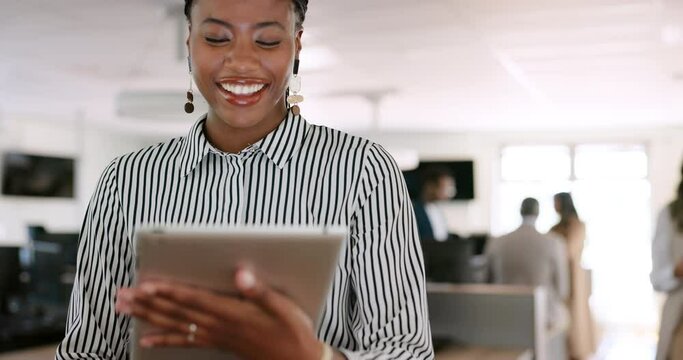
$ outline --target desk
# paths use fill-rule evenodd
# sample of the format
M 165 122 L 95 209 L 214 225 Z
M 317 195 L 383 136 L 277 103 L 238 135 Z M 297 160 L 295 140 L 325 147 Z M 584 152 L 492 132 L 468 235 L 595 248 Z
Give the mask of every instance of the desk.
M 497 349 L 480 347 L 457 347 L 449 347 L 439 351 L 436 354 L 436 360 L 529 360 L 533 359 L 532 352 L 528 350 Z
M 55 352 L 57 345 L 46 346 L 13 352 L 3 353 L 0 354 L 0 360 L 52 360 L 55 356 Z
M 467 285 L 435 284 L 429 283 L 427 287 L 427 295 L 432 332 L 434 338 L 468 346 L 474 349 L 459 349 L 451 358 L 455 360 L 466 359 L 506 359 L 510 357 L 498 357 L 497 352 L 489 354 L 479 351 L 494 349 L 530 349 L 537 360 L 566 359 L 566 334 L 565 330 L 549 331 L 546 327 L 545 292 L 540 288 L 498 285 Z M 515 359 L 514 353 L 510 359 Z

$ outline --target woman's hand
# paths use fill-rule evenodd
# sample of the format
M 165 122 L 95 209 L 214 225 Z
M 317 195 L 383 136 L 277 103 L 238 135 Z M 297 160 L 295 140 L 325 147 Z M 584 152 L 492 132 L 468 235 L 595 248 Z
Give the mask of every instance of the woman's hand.
M 674 276 L 679 279 L 682 279 L 683 277 L 683 259 L 681 260 L 679 260 L 674 269 Z
M 235 275 L 236 286 L 242 298 L 219 295 L 211 291 L 169 282 L 144 282 L 138 288 L 118 289 L 116 311 L 142 320 L 160 329 L 156 334 L 144 336 L 141 340 L 142 347 L 198 347 L 219 349 L 231 352 L 244 359 L 321 359 L 325 345 L 316 339 L 311 321 L 299 307 L 286 297 L 263 283 L 248 269 L 239 269 Z

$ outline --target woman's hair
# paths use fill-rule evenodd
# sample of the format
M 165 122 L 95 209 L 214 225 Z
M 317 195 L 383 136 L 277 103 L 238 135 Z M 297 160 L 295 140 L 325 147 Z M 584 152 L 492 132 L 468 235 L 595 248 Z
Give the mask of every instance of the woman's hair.
M 554 199 L 559 205 L 558 211 L 561 219 L 560 222 L 565 223 L 572 218 L 579 219 L 578 213 L 575 207 L 573 199 L 570 193 L 562 192 L 554 195 Z
M 683 164 L 681 170 L 681 181 L 678 187 L 676 199 L 671 203 L 669 207 L 672 218 L 676 227 L 679 232 L 683 233 Z
M 307 10 L 308 4 L 308 0 L 292 0 L 295 12 L 297 16 L 296 23 L 296 28 L 298 29 L 302 28 L 305 18 Z M 185 0 L 184 12 L 186 17 L 189 22 L 191 17 L 190 17 L 192 7 L 196 1 L 194 0 Z

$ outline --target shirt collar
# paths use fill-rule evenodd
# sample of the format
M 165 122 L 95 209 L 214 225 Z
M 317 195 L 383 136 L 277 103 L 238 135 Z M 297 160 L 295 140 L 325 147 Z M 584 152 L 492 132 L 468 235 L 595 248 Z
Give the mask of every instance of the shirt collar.
M 295 153 L 299 150 L 302 145 L 310 126 L 302 116 L 293 114 L 289 111 L 287 116 L 278 127 L 261 140 L 254 145 L 282 170 Z
M 181 154 L 180 163 L 182 174 L 186 176 L 193 171 L 195 167 L 199 164 L 208 153 L 211 147 L 207 139 L 204 134 L 204 125 L 207 115 L 205 114 L 195 123 L 186 137 L 181 149 Z
M 250 147 L 260 151 L 264 154 L 281 169 L 283 168 L 292 157 L 300 148 L 311 125 L 302 117 L 288 112 L 286 118 L 272 131 L 268 135 Z M 180 164 L 183 175 L 187 175 L 193 171 L 214 147 L 209 143 L 204 133 L 204 126 L 207 116 L 203 115 L 194 125 L 186 137 L 182 147 Z

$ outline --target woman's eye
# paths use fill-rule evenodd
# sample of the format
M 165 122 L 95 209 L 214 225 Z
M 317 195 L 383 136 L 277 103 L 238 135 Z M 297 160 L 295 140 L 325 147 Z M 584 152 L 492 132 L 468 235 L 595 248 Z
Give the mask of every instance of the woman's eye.
M 215 44 L 220 44 L 225 43 L 230 41 L 230 39 L 228 38 L 217 38 L 207 37 L 205 38 L 208 43 Z
M 265 41 L 257 41 L 256 43 L 261 46 L 264 47 L 275 47 L 277 46 L 282 42 L 278 41 L 271 42 Z

